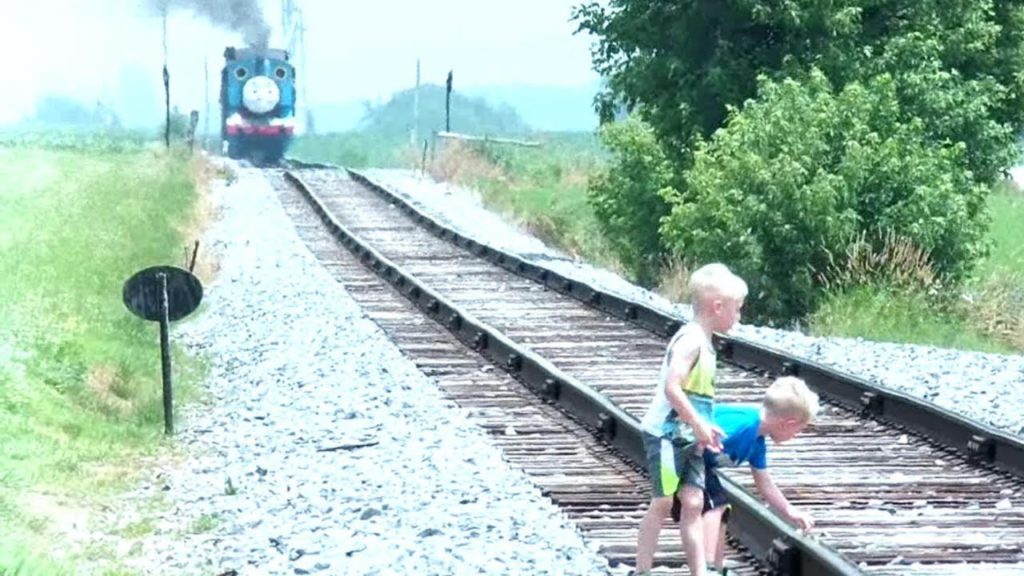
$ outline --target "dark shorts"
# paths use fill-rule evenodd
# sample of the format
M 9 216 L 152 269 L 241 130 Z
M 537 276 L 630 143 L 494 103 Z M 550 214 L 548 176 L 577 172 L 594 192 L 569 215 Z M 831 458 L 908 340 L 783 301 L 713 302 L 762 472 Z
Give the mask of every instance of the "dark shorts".
M 643 437 L 648 469 L 652 482 L 652 496 L 656 498 L 674 495 L 683 485 L 692 485 L 704 491 L 705 475 L 705 468 L 702 451 L 697 450 L 695 442 L 679 439 L 671 440 L 667 438 L 654 436 L 645 432 Z
M 725 507 L 722 516 L 721 523 L 727 523 L 729 514 L 731 509 L 723 487 L 718 476 L 715 471 L 715 468 L 707 468 L 705 471 L 705 484 L 703 492 L 704 502 L 702 514 L 714 509 Z M 671 516 L 674 522 L 679 522 L 681 517 L 681 504 L 678 497 L 674 497 L 671 512 Z
M 718 475 L 713 467 L 706 471 L 705 478 L 704 501 L 703 512 L 728 505 L 728 500 Z

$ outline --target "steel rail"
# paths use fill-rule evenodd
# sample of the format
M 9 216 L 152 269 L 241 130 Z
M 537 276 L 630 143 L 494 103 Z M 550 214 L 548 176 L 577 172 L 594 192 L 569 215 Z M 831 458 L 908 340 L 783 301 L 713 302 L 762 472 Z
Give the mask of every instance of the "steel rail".
M 286 171 L 283 177 L 300 191 L 334 237 L 379 276 L 391 284 L 410 301 L 464 343 L 499 366 L 536 393 L 569 413 L 581 424 L 638 467 L 645 468 L 646 458 L 643 452 L 639 422 L 595 390 L 559 369 L 540 355 L 515 343 L 498 330 L 458 307 L 363 241 L 330 214 L 323 202 L 299 176 Z M 797 576 L 849 576 L 864 574 L 855 565 L 831 548 L 801 534 L 778 518 L 742 488 L 727 478 L 723 478 L 724 489 L 735 508 L 730 521 L 730 533 L 755 557 L 778 574 Z M 547 271 L 522 261 L 509 261 L 508 255 L 458 235 L 458 242 L 480 256 L 506 267 L 511 262 L 514 270 L 525 276 L 531 270 L 548 280 Z M 435 228 L 441 226 L 404 203 L 402 208 L 423 223 L 432 222 Z M 573 286 L 562 283 L 561 288 L 570 292 Z M 442 238 L 449 239 L 455 233 L 448 231 Z M 304 164 L 311 167 L 329 166 Z
M 1024 476 L 1024 439 L 953 412 L 926 400 L 880 385 L 831 367 L 738 337 L 715 334 L 714 341 L 720 359 L 740 367 L 774 374 L 799 376 L 824 397 L 875 420 L 899 426 L 924 435 L 966 456 L 973 465 L 997 469 L 1018 476 Z M 309 164 L 309 166 L 346 170 L 353 178 L 392 202 L 436 236 L 471 251 L 512 272 L 540 283 L 553 290 L 576 299 L 615 317 L 632 323 L 662 337 L 669 337 L 685 323 L 684 319 L 666 314 L 648 305 L 608 293 L 586 282 L 571 279 L 557 272 L 487 245 L 453 230 L 413 205 L 403 197 L 359 171 L 325 164 Z

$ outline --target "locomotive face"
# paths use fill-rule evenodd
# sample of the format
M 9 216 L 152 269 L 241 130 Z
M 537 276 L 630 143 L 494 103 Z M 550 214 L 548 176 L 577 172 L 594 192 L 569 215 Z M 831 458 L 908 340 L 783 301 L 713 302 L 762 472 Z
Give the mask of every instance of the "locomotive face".
M 243 103 L 246 109 L 256 114 L 263 114 L 269 112 L 275 108 L 280 100 L 280 91 L 277 82 L 266 76 L 255 76 L 245 81 L 242 91 Z
M 225 152 L 230 158 L 246 158 L 258 164 L 275 162 L 282 157 L 294 135 L 295 83 L 295 70 L 288 61 L 287 51 L 271 49 L 258 50 L 249 48 L 241 49 L 228 47 L 225 51 L 225 66 L 222 70 L 221 103 L 223 144 Z

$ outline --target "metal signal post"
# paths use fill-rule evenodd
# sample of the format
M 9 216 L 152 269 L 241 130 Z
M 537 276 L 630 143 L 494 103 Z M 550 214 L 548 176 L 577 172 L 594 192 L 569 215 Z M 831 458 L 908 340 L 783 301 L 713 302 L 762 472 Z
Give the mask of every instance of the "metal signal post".
M 450 99 L 452 88 L 453 76 L 453 72 L 450 70 L 447 77 L 446 86 L 446 132 L 451 132 L 450 119 Z

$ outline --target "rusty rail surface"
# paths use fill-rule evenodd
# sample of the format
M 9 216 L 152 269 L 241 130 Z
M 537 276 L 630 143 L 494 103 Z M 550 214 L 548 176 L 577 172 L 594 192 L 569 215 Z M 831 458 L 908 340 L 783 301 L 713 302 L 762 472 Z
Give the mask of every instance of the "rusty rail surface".
M 1006 472 L 1005 460 L 988 455 L 1009 453 L 985 437 L 978 446 L 996 446 L 962 456 L 935 441 L 948 440 L 950 434 L 923 435 L 918 420 L 886 407 L 903 405 L 885 390 L 870 386 L 851 405 L 849 392 L 829 369 L 771 351 L 747 349 L 751 344 L 727 338 L 715 338 L 722 357 L 778 373 L 798 373 L 832 402 L 814 432 L 772 451 L 773 469 L 784 489 L 819 518 L 821 544 L 799 536 L 757 504 L 734 483 L 729 492 L 744 512 L 730 528 L 754 555 L 769 562 L 776 571 L 792 574 L 854 574 L 858 570 L 836 552 L 870 572 L 882 574 L 957 573 L 959 561 L 1000 563 L 997 573 L 1024 573 L 1020 543 L 1024 538 L 1024 515 L 1010 500 L 1021 495 L 1021 479 Z M 327 189 L 320 201 L 322 217 L 351 249 L 436 319 L 444 321 L 459 338 L 505 366 L 541 394 L 578 412 L 585 423 L 625 454 L 642 462 L 635 418 L 646 403 L 666 336 L 679 326 L 678 319 L 666 318 L 640 304 L 624 301 L 453 233 L 405 203 L 354 185 L 340 172 L 310 171 L 314 187 Z M 723 374 L 722 401 L 755 401 L 765 383 L 736 371 Z M 557 340 L 568 326 L 589 337 L 574 346 L 563 346 Z M 525 308 L 512 302 L 506 310 L 488 301 L 517 296 L 533 301 Z M 741 474 L 733 477 L 741 487 L 750 488 L 750 482 Z M 942 410 L 924 410 L 925 415 L 944 417 Z M 962 566 L 965 572 L 979 569 L 976 564 Z M 908 397 L 906 405 L 925 404 Z M 978 426 L 961 418 L 966 427 Z

